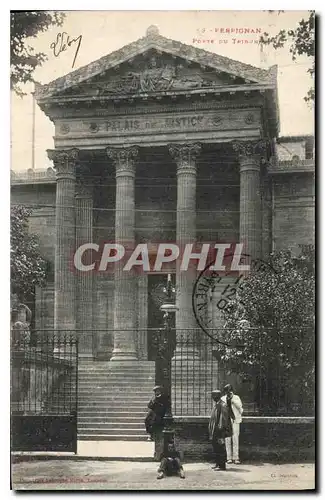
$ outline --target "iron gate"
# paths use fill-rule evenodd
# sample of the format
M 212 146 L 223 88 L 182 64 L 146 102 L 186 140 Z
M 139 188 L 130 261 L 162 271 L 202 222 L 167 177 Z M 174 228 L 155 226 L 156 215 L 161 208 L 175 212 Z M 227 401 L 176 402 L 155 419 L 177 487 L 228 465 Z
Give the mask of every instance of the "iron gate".
M 46 332 L 42 331 L 24 335 L 20 332 L 12 334 L 11 353 L 11 446 L 13 451 L 67 451 L 77 453 L 77 389 L 78 347 L 75 334 L 71 332 Z

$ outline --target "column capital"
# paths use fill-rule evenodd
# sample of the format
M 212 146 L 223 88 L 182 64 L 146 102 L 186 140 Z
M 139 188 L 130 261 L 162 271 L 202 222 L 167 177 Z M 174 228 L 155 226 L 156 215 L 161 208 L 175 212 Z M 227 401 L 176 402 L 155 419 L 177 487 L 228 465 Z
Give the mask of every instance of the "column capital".
M 111 147 L 106 148 L 106 153 L 108 157 L 112 160 L 115 166 L 116 170 L 116 176 L 121 175 L 130 174 L 134 175 L 135 173 L 134 168 L 136 159 L 138 155 L 139 149 L 137 146 L 132 146 L 125 148 L 109 148 Z
M 237 153 L 239 157 L 250 157 L 256 156 L 261 158 L 264 157 L 267 150 L 267 141 L 261 139 L 254 141 L 232 141 L 233 150 Z
M 55 150 L 48 149 L 47 153 L 50 160 L 53 161 L 54 167 L 56 171 L 57 179 L 62 178 L 75 178 L 76 166 L 78 159 L 79 154 L 79 150 L 75 148 L 68 150 L 61 150 L 53 149 Z
M 195 162 L 201 150 L 201 143 L 186 143 L 184 144 L 172 144 L 168 145 L 168 149 L 170 154 L 175 162 L 177 163 L 177 167 L 190 166 L 195 166 Z

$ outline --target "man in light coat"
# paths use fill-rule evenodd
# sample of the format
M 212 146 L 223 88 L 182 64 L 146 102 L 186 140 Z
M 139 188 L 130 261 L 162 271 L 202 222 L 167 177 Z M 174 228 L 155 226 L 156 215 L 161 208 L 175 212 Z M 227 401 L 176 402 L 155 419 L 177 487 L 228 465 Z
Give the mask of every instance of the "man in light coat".
M 240 463 L 239 456 L 239 444 L 240 424 L 242 421 L 242 417 L 243 409 L 241 400 L 238 395 L 234 394 L 233 387 L 228 383 L 224 388 L 223 392 L 224 392 L 222 399 L 227 405 L 229 409 L 231 418 L 232 420 L 233 434 L 231 437 L 227 437 L 225 440 L 227 459 L 227 463 L 233 463 L 238 464 Z

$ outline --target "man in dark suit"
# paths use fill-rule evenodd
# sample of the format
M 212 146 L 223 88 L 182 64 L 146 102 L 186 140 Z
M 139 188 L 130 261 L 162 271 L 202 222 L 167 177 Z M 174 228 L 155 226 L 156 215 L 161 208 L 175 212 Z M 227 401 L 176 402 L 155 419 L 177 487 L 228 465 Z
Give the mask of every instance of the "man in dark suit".
M 214 390 L 212 393 L 212 398 L 215 404 L 212 411 L 209 426 L 209 437 L 211 441 L 216 458 L 216 465 L 212 468 L 215 470 L 226 470 L 226 464 L 227 456 L 226 458 L 225 437 L 232 437 L 232 423 L 228 405 L 221 399 L 223 393 L 219 390 Z
M 155 434 L 159 433 L 163 430 L 164 424 L 163 420 L 166 412 L 167 406 L 167 402 L 165 397 L 161 386 L 155 386 L 153 390 L 154 391 L 154 395 L 151 399 L 148 404 L 148 408 L 149 410 L 145 419 L 145 425 L 146 431 L 149 435 L 149 440 L 153 440 Z

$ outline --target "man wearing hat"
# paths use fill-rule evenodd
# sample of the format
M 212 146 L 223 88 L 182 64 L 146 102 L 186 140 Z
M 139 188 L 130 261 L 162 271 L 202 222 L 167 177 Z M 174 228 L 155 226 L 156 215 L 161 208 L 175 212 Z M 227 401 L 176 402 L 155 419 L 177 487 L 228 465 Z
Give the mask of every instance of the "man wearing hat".
M 231 384 L 227 384 L 224 388 L 224 394 L 222 400 L 226 403 L 229 408 L 230 415 L 232 420 L 233 432 L 232 437 L 226 438 L 225 442 L 227 455 L 227 463 L 231 463 L 240 464 L 239 455 L 239 443 L 240 425 L 242 421 L 243 406 L 241 400 L 239 396 L 235 394 L 233 388 Z
M 151 399 L 148 404 L 148 412 L 145 421 L 145 425 L 146 431 L 149 435 L 148 440 L 153 440 L 155 434 L 163 430 L 164 423 L 163 419 L 165 415 L 167 407 L 167 403 L 166 398 L 164 395 L 162 386 L 155 386 L 153 389 L 154 395 Z
M 212 443 L 212 444 L 216 459 L 216 465 L 212 468 L 215 470 L 226 470 L 226 458 L 225 438 L 232 436 L 232 424 L 228 405 L 221 399 L 222 395 L 221 390 L 213 390 L 211 395 L 214 402 L 215 403 L 211 414 L 209 425 L 209 437 Z

